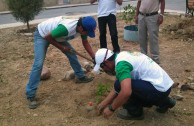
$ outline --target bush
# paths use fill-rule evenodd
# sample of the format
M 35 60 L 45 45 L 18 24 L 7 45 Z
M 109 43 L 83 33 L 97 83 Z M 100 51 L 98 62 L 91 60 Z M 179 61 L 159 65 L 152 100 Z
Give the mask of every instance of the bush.
M 127 23 L 132 21 L 133 20 L 135 15 L 136 7 L 134 7 L 129 4 L 128 5 L 124 7 L 124 11 L 122 13 L 122 20 L 125 20 L 126 25 Z
M 19 21 L 20 21 L 24 23 L 28 23 L 27 24 L 28 31 L 30 29 L 29 25 L 29 21 L 34 20 L 34 17 L 39 14 L 39 13 L 42 9 L 43 5 L 43 0 L 6 0 L 8 7 L 12 14 L 18 22 Z

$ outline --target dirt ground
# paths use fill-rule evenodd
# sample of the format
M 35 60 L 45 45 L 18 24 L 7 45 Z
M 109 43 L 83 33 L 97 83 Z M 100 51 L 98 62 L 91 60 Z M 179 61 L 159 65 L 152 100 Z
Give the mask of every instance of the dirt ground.
M 104 84 L 113 85 L 114 77 L 111 77 L 103 73 L 95 77 L 94 81 L 86 84 L 75 84 L 73 80 L 65 81 L 61 81 L 66 71 L 71 70 L 68 60 L 61 52 L 52 46 L 49 47 L 45 62 L 45 66 L 48 67 L 51 72 L 51 78 L 45 81 L 41 81 L 37 95 L 40 106 L 34 110 L 28 109 L 25 93 L 25 88 L 29 75 L 33 61 L 33 36 L 25 36 L 17 33 L 18 29 L 26 28 L 26 26 L 4 29 L 0 29 L 0 126 L 79 126 L 159 126 L 183 126 L 181 125 L 189 126 L 194 125 L 194 90 L 182 90 L 180 85 L 184 84 L 194 86 L 194 18 L 179 16 L 166 15 L 163 23 L 160 28 L 160 35 L 159 39 L 160 45 L 161 65 L 169 74 L 173 78 L 175 85 L 171 92 L 170 96 L 178 96 L 184 99 L 178 100 L 176 106 L 164 114 L 157 113 L 154 107 L 144 109 L 145 120 L 135 121 L 126 121 L 117 118 L 115 113 L 110 119 L 105 119 L 101 116 L 97 116 L 95 109 L 89 111 L 85 108 L 88 102 L 93 102 L 95 107 L 97 103 L 96 97 L 97 88 L 99 84 Z M 118 17 L 118 21 L 117 25 L 118 29 L 119 43 L 122 50 L 139 51 L 139 47 L 138 43 L 123 41 L 123 33 L 124 21 L 121 21 Z M 89 56 L 80 43 L 79 45 L 80 39 L 76 39 L 70 42 L 77 51 L 89 57 Z M 95 39 L 89 39 L 89 41 L 95 51 L 99 48 L 99 35 L 97 29 Z M 107 35 L 108 39 L 108 46 L 111 50 L 112 47 L 109 35 Z M 79 58 L 81 63 L 85 62 L 86 60 L 80 57 Z M 87 73 L 88 75 L 92 75 L 91 73 Z

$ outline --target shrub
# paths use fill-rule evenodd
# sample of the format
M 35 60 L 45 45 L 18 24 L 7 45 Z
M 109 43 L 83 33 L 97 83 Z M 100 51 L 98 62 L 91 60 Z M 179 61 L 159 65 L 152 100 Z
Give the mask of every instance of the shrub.
M 124 20 L 127 25 L 128 22 L 132 23 L 130 22 L 134 19 L 136 8 L 137 7 L 134 7 L 129 4 L 128 5 L 124 7 L 124 11 L 122 13 L 122 20 Z
M 43 5 L 43 0 L 6 0 L 6 2 L 10 11 L 17 21 L 20 21 L 24 23 L 27 23 L 27 27 L 28 31 L 30 29 L 29 22 L 29 21 L 33 20 L 35 16 L 39 14 L 39 13 L 42 9 Z

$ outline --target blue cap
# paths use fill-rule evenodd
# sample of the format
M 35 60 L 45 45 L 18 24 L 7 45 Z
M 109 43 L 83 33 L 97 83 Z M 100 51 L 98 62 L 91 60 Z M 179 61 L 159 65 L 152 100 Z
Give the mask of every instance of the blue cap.
M 87 17 L 83 17 L 82 20 L 82 24 L 84 28 L 84 30 L 85 28 L 87 32 L 89 37 L 94 38 L 92 37 L 96 37 L 95 36 L 96 22 L 94 18 L 90 16 L 85 16 Z

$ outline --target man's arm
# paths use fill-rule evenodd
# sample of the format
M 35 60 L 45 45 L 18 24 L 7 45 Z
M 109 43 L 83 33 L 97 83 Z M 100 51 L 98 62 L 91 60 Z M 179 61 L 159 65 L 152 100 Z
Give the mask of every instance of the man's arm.
M 90 0 L 91 5 L 92 4 L 98 0 Z
M 131 79 L 129 78 L 125 79 L 121 82 L 121 90 L 118 95 L 114 100 L 112 104 L 112 108 L 115 110 L 124 104 L 129 98 L 132 92 L 131 81 Z
M 160 5 L 161 3 L 160 10 L 162 12 L 159 12 L 163 15 L 164 14 L 165 4 L 165 0 L 160 0 Z
M 82 43 L 85 49 L 92 58 L 93 60 L 95 57 L 95 55 L 87 39 L 85 40 L 82 39 Z
M 115 92 L 114 88 L 108 95 L 98 106 L 98 111 L 100 112 L 98 112 L 100 115 L 102 111 L 110 104 L 111 104 L 117 95 Z
M 138 24 L 138 20 L 139 10 L 141 4 L 141 0 L 138 0 L 136 8 L 136 12 L 135 19 L 135 23 Z
M 64 46 L 60 44 L 54 39 L 52 38 L 51 33 L 48 33 L 45 37 L 46 40 L 51 44 L 63 52 L 70 51 L 70 49 L 69 48 Z
M 165 0 L 160 0 L 160 11 L 161 11 L 159 16 L 158 19 L 158 23 L 159 25 L 163 23 L 163 19 L 165 6 Z
M 118 5 L 122 5 L 123 0 L 116 0 L 116 1 Z
M 130 96 L 132 92 L 131 85 L 131 79 L 129 78 L 125 79 L 121 82 L 121 90 L 118 95 L 113 101 L 111 105 L 111 109 L 113 110 L 110 110 L 110 107 L 106 107 L 103 111 L 103 114 L 105 118 L 107 118 L 112 115 L 114 110 L 115 110 L 121 106 L 125 103 L 126 103 Z

